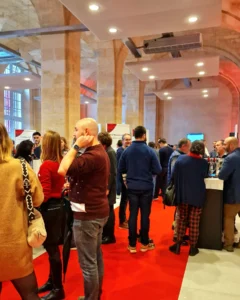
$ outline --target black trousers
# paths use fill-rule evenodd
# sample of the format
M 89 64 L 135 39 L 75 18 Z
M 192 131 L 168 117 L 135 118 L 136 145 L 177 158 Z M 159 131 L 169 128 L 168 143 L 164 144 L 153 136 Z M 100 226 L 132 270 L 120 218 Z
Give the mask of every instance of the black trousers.
M 62 264 L 60 255 L 60 251 L 58 245 L 48 245 L 44 246 L 48 254 L 49 258 L 50 270 L 49 274 L 49 278 L 51 281 L 55 289 L 60 289 L 63 287 L 62 282 Z
M 115 225 L 115 218 L 114 205 L 109 205 L 109 209 L 110 209 L 109 213 L 109 217 L 107 222 L 103 228 L 103 238 L 106 237 L 112 238 L 111 239 L 115 237 L 114 231 Z
M 62 243 L 65 221 L 65 215 L 64 204 L 62 199 L 58 199 L 50 198 L 47 202 L 42 204 L 41 209 L 42 215 L 44 220 L 47 233 L 47 238 L 43 245 L 47 252 L 49 257 L 50 270 L 49 274 L 49 278 L 52 282 L 54 288 L 58 289 L 62 289 L 62 264 L 61 260 L 59 247 L 58 245 Z
M 119 220 L 120 224 L 126 221 L 127 220 L 126 215 L 126 211 L 128 200 L 127 190 L 125 185 L 122 182 L 122 189 L 120 205 L 119 210 Z
M 160 176 L 159 181 L 159 187 L 161 190 L 163 197 L 165 194 L 165 193 L 167 186 L 167 172 L 168 172 L 167 168 L 163 168 L 161 174 L 158 176 Z
M 160 186 L 160 175 L 157 175 L 156 177 L 156 181 L 154 194 L 154 198 L 158 198 L 159 194 Z
M 42 299 L 38 296 L 37 291 L 37 282 L 36 277 L 34 272 L 29 275 L 25 277 L 19 279 L 15 279 L 11 281 L 13 285 L 19 294 L 22 300 L 38 300 Z M 1 281 L 0 284 L 0 295 L 1 295 L 2 285 Z

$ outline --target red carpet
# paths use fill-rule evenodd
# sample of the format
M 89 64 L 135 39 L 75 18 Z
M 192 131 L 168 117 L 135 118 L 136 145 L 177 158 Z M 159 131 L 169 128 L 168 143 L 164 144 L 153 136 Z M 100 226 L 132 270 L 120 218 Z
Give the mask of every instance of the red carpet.
M 116 227 L 116 233 L 117 243 L 113 245 L 107 245 L 103 246 L 105 269 L 105 275 L 102 300 L 177 300 L 179 294 L 188 256 L 188 248 L 183 247 L 181 255 L 177 256 L 169 252 L 168 248 L 172 243 L 172 234 L 171 227 L 173 215 L 173 209 L 167 208 L 165 211 L 160 201 L 154 201 L 152 209 L 150 237 L 154 239 L 156 249 L 145 253 L 130 254 L 127 250 L 128 240 L 127 241 L 128 230 L 122 230 Z M 77 258 L 77 253 L 74 249 L 71 254 L 65 285 L 66 300 L 77 300 L 78 296 L 83 295 L 83 281 Z M 45 254 L 35 260 L 34 263 L 39 285 L 43 284 L 48 275 L 48 264 L 47 255 Z M 16 300 L 20 298 L 10 283 L 5 283 L 3 287 L 1 300 Z M 115 213 L 118 214 L 118 208 Z M 118 226 L 118 217 L 116 223 Z

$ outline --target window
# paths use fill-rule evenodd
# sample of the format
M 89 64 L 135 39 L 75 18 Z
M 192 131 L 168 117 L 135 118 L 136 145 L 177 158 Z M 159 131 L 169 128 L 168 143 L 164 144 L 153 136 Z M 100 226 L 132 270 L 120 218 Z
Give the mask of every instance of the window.
M 24 69 L 19 66 L 13 64 L 9 64 L 6 68 L 4 72 L 4 74 L 10 74 L 21 73 L 26 72 Z
M 18 91 L 4 90 L 4 120 L 5 126 L 9 134 L 12 139 L 15 137 L 15 129 L 22 129 L 23 124 L 22 109 L 22 93 Z

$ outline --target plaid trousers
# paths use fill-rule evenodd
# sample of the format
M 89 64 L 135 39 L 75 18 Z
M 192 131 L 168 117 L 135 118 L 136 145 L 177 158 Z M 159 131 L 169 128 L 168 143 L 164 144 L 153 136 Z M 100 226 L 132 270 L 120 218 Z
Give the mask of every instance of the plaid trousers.
M 189 235 L 190 245 L 192 246 L 196 246 L 198 240 L 199 234 L 199 229 L 200 217 L 202 212 L 202 208 L 199 208 L 191 205 L 185 204 L 180 204 L 178 207 L 179 216 L 177 222 L 177 237 L 178 241 L 182 241 L 185 234 L 187 225 L 189 224 Z

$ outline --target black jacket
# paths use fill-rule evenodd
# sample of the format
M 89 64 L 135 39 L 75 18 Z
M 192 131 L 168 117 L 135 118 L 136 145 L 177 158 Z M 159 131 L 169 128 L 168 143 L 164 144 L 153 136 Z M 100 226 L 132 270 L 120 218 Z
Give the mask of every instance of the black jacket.
M 110 174 L 109 183 L 108 187 L 109 191 L 108 197 L 109 205 L 112 205 L 116 203 L 116 182 L 117 166 L 117 162 L 116 153 L 112 147 L 111 146 L 106 149 L 110 162 Z

